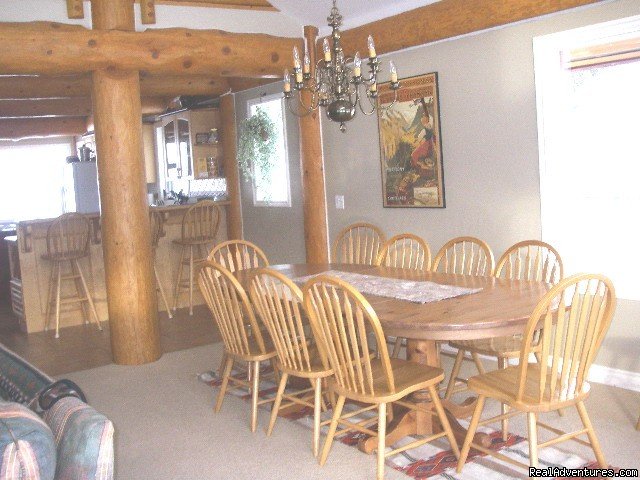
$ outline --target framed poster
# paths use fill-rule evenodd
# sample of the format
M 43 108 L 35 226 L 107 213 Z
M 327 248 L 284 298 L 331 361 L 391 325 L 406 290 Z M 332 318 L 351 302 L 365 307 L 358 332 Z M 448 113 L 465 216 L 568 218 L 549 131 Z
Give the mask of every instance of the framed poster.
M 445 203 L 441 141 L 437 72 L 401 80 L 401 88 L 397 91 L 398 97 L 397 102 L 389 108 L 394 98 L 394 92 L 390 89 L 389 82 L 379 85 L 378 110 L 383 198 L 383 207 L 427 207 L 444 208 Z

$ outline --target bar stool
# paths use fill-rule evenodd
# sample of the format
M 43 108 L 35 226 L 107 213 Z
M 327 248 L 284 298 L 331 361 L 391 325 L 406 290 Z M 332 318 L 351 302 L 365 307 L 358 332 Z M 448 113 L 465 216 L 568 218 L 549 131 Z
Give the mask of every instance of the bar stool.
M 45 321 L 45 332 L 49 328 L 52 304 L 55 304 L 56 329 L 55 338 L 59 338 L 60 310 L 61 304 L 80 303 L 85 323 L 89 324 L 89 316 L 87 310 L 87 303 L 91 314 L 90 316 L 96 324 L 99 330 L 102 331 L 102 327 L 98 318 L 94 303 L 78 260 L 89 256 L 90 225 L 88 219 L 83 215 L 76 213 L 66 213 L 55 219 L 48 228 L 46 237 L 47 251 L 43 258 L 52 262 Z M 62 283 L 66 280 L 73 280 L 76 292 L 74 296 L 61 297 Z M 70 266 L 70 272 L 65 274 L 63 267 L 67 261 Z
M 156 254 L 160 236 L 161 236 L 163 228 L 163 218 L 160 213 L 152 210 L 150 214 L 151 239 L 154 269 L 154 273 L 157 287 L 159 291 L 167 312 L 169 319 L 173 318 L 172 312 L 167 299 L 164 288 L 159 276 L 156 260 L 157 256 Z
M 208 200 L 198 202 L 187 210 L 183 217 L 181 239 L 173 241 L 181 247 L 181 256 L 175 285 L 173 310 L 176 310 L 180 293 L 183 288 L 189 288 L 189 314 L 193 316 L 194 265 L 206 259 L 208 251 L 207 246 L 216 242 L 216 236 L 220 220 L 220 209 L 215 202 Z M 186 281 L 182 278 L 185 264 L 189 267 L 189 277 Z

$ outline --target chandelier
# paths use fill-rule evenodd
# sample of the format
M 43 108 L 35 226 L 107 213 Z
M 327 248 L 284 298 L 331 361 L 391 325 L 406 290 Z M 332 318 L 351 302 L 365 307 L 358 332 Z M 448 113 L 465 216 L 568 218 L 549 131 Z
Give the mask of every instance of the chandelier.
M 340 124 L 340 131 L 346 132 L 345 123 L 355 118 L 357 107 L 365 115 L 371 115 L 378 109 L 391 107 L 397 101 L 397 91 L 400 87 L 394 62 L 390 62 L 391 89 L 394 93 L 393 102 L 385 107 L 377 106 L 378 90 L 378 75 L 380 67 L 380 61 L 377 56 L 372 35 L 368 36 L 368 75 L 362 76 L 362 59 L 358 52 L 352 57 L 345 57 L 341 43 L 341 33 L 342 17 L 336 5 L 337 0 L 333 0 L 333 7 L 327 19 L 332 30 L 332 45 L 326 37 L 323 44 L 324 59 L 319 60 L 312 71 L 308 51 L 308 47 L 315 48 L 315 45 L 305 46 L 305 53 L 302 64 L 297 46 L 293 50 L 293 76 L 286 70 L 284 76 L 284 96 L 292 112 L 298 116 L 305 116 L 321 107 L 325 108 L 328 119 Z M 292 102 L 299 104 L 297 108 L 293 109 Z M 306 91 L 308 101 L 304 100 L 303 95 Z M 298 98 L 296 102 L 294 96 Z

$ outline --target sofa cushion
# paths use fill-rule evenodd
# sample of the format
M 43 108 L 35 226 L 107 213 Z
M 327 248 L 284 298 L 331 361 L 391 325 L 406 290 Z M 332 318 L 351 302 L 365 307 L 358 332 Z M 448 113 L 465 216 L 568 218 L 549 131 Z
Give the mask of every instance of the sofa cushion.
M 36 397 L 37 393 L 54 381 L 35 367 L 0 344 L 0 398 L 4 400 L 26 404 Z
M 57 448 L 58 461 L 56 471 L 56 480 L 111 480 L 113 476 L 114 450 L 113 443 L 114 425 L 103 415 L 76 397 L 65 397 L 56 402 L 50 409 L 44 412 L 43 418 L 52 430 Z
M 18 403 L 0 402 L 0 480 L 53 480 L 56 470 L 56 449 L 54 439 L 51 431 L 38 415 Z

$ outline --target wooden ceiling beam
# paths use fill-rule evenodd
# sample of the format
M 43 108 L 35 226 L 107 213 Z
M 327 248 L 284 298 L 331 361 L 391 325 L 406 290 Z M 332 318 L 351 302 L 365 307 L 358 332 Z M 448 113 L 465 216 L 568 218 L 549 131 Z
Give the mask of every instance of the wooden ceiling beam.
M 124 70 L 139 70 L 154 74 L 183 75 L 197 74 L 218 76 L 279 77 L 289 65 L 292 47 L 296 45 L 301 48 L 302 40 L 259 34 L 232 33 L 216 30 L 162 29 L 140 32 L 90 30 L 80 26 L 46 22 L 0 23 L 0 74 L 76 74 L 103 69 Z
M 382 54 L 400 50 L 499 26 L 598 2 L 603 0 L 442 0 L 435 3 L 342 32 L 342 44 L 345 48 L 345 54 L 353 55 L 357 49 L 366 53 L 368 35 L 372 35 L 375 41 L 377 54 Z
M 66 0 L 67 12 L 68 18 L 73 19 L 84 19 L 84 11 L 83 0 Z
M 75 136 L 84 134 L 86 131 L 86 117 L 68 117 L 66 118 L 39 118 L 17 119 L 0 119 L 0 140 L 18 140 L 28 138 L 46 137 L 67 136 Z
M 4 100 L 0 99 L 0 118 L 10 118 L 55 117 L 86 117 L 92 114 L 92 103 L 90 97 L 76 97 L 70 98 L 30 99 L 18 99 Z M 168 100 L 163 98 L 153 97 L 142 97 L 142 111 L 143 115 L 155 114 L 166 112 Z
M 156 24 L 155 5 L 155 0 L 140 0 L 141 16 L 141 24 Z
M 279 11 L 266 0 L 155 0 L 156 5 L 157 4 L 203 7 L 221 8 L 240 9 L 262 10 L 269 11 Z M 138 3 L 140 0 L 136 0 Z

